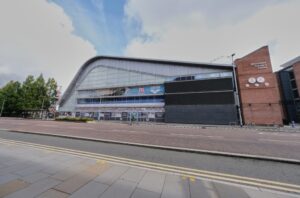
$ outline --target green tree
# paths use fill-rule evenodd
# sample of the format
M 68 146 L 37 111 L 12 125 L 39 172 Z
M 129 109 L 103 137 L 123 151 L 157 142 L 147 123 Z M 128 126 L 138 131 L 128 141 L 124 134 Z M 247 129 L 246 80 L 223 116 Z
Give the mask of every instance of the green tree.
M 48 109 L 51 106 L 55 105 L 57 101 L 57 83 L 54 78 L 49 78 L 46 84 L 47 91 L 48 95 L 47 95 L 48 97 L 46 98 L 48 98 L 46 106 Z
M 21 85 L 19 82 L 13 81 L 11 81 L 5 85 L 1 90 L 1 109 L 2 107 L 3 100 L 5 103 L 3 111 L 3 115 L 17 115 L 19 114 L 22 107 L 22 104 L 20 98 L 21 89 Z
M 29 75 L 23 83 L 22 86 L 21 94 L 22 96 L 22 109 L 25 110 L 30 110 L 35 109 L 36 104 L 35 106 L 36 101 L 34 97 L 34 92 L 33 85 L 35 80 L 34 77 L 35 76 Z
M 35 79 L 33 75 L 29 75 L 26 79 L 22 84 L 15 81 L 11 81 L 4 86 L 4 87 L 0 89 L 0 111 L 1 111 L 2 104 L 4 100 L 5 102 L 3 114 L 5 116 L 17 116 L 17 115 L 21 116 L 22 112 L 29 111 L 38 111 L 42 109 L 46 110 L 53 105 L 56 104 L 57 98 L 56 100 L 57 90 L 57 84 L 54 78 L 49 78 L 46 82 L 42 74 Z

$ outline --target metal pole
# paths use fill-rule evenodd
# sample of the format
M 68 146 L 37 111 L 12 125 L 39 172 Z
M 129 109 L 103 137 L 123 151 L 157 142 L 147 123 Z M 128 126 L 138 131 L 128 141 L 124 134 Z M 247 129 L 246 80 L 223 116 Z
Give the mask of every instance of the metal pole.
M 44 101 L 44 96 L 42 102 L 41 115 L 41 119 L 43 119 L 43 115 Z
M 1 112 L 0 113 L 0 117 L 2 117 L 3 109 L 4 109 L 5 99 L 4 99 L 2 103 Z
M 238 109 L 239 119 L 240 124 L 241 128 L 243 126 L 243 122 L 241 112 L 240 102 L 239 98 L 239 94 L 237 80 L 236 69 L 236 65 L 234 63 L 234 58 L 235 54 L 232 54 L 231 56 L 232 60 L 233 72 L 234 77 L 235 91 L 235 96 L 236 104 Z

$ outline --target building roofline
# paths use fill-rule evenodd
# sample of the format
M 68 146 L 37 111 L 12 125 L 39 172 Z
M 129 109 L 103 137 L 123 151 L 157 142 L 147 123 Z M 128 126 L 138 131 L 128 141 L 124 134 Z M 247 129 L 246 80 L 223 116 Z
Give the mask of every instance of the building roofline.
M 293 66 L 295 63 L 300 62 L 300 56 L 297 57 L 281 65 L 279 70 L 277 72 L 287 69 Z
M 249 56 L 259 51 L 264 48 L 268 48 L 267 49 L 269 48 L 268 45 L 264 45 L 266 46 L 263 46 L 247 54 L 242 57 L 236 59 L 235 61 L 239 61 L 239 60 Z
M 119 60 L 128 61 L 142 62 L 153 63 L 166 64 L 170 65 L 171 64 L 175 66 L 199 67 L 218 68 L 228 69 L 232 69 L 233 65 L 229 64 L 225 64 L 205 63 L 189 62 L 170 60 L 153 59 L 139 58 L 127 57 L 111 56 L 95 56 L 84 63 L 80 68 L 64 93 L 60 101 L 59 100 L 59 105 L 63 105 L 66 100 L 71 93 L 76 83 L 79 78 L 81 73 L 85 70 L 87 66 L 96 61 L 103 59 Z
M 230 64 L 220 64 L 216 63 L 198 62 L 192 62 L 176 60 L 166 60 L 160 59 L 142 58 L 133 57 L 115 56 L 108 56 L 104 55 L 106 56 L 96 56 L 88 60 L 86 63 L 94 62 L 94 61 L 102 59 L 123 60 L 126 61 L 143 62 L 154 63 L 167 64 L 171 64 L 183 66 L 206 67 L 226 67 L 230 68 L 233 66 Z

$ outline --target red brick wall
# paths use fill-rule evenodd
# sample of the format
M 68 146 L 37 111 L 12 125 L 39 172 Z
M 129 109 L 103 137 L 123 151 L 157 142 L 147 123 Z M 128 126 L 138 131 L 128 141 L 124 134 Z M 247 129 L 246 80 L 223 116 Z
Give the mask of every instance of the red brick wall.
M 273 124 L 282 125 L 282 108 L 280 102 L 280 96 L 277 79 L 275 74 L 273 72 L 268 48 L 269 47 L 265 46 L 249 54 L 242 58 L 236 60 L 235 63 L 237 67 L 237 72 L 238 82 L 240 94 L 241 104 L 241 108 L 244 121 L 245 124 L 253 123 L 258 125 L 262 125 Z M 258 77 L 263 77 L 266 81 L 262 83 L 257 82 Z M 249 78 L 256 78 L 256 83 L 248 83 Z M 260 66 L 265 68 L 257 68 Z

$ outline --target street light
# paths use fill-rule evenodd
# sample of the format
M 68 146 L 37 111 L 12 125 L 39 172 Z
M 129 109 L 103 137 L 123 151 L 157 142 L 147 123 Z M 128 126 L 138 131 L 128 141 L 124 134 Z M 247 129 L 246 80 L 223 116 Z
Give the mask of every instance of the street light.
M 239 122 L 241 127 L 243 126 L 243 122 L 241 112 L 240 103 L 239 96 L 238 87 L 237 80 L 236 69 L 236 65 L 234 63 L 234 58 L 235 54 L 234 52 L 231 56 L 233 69 L 234 80 L 235 88 L 235 100 L 237 107 L 239 118 Z
M 2 116 L 2 115 L 5 103 L 5 98 L 2 103 L 0 115 L 1 118 Z
M 43 97 L 41 109 L 41 119 L 43 119 L 43 113 L 44 103 L 45 97 Z

